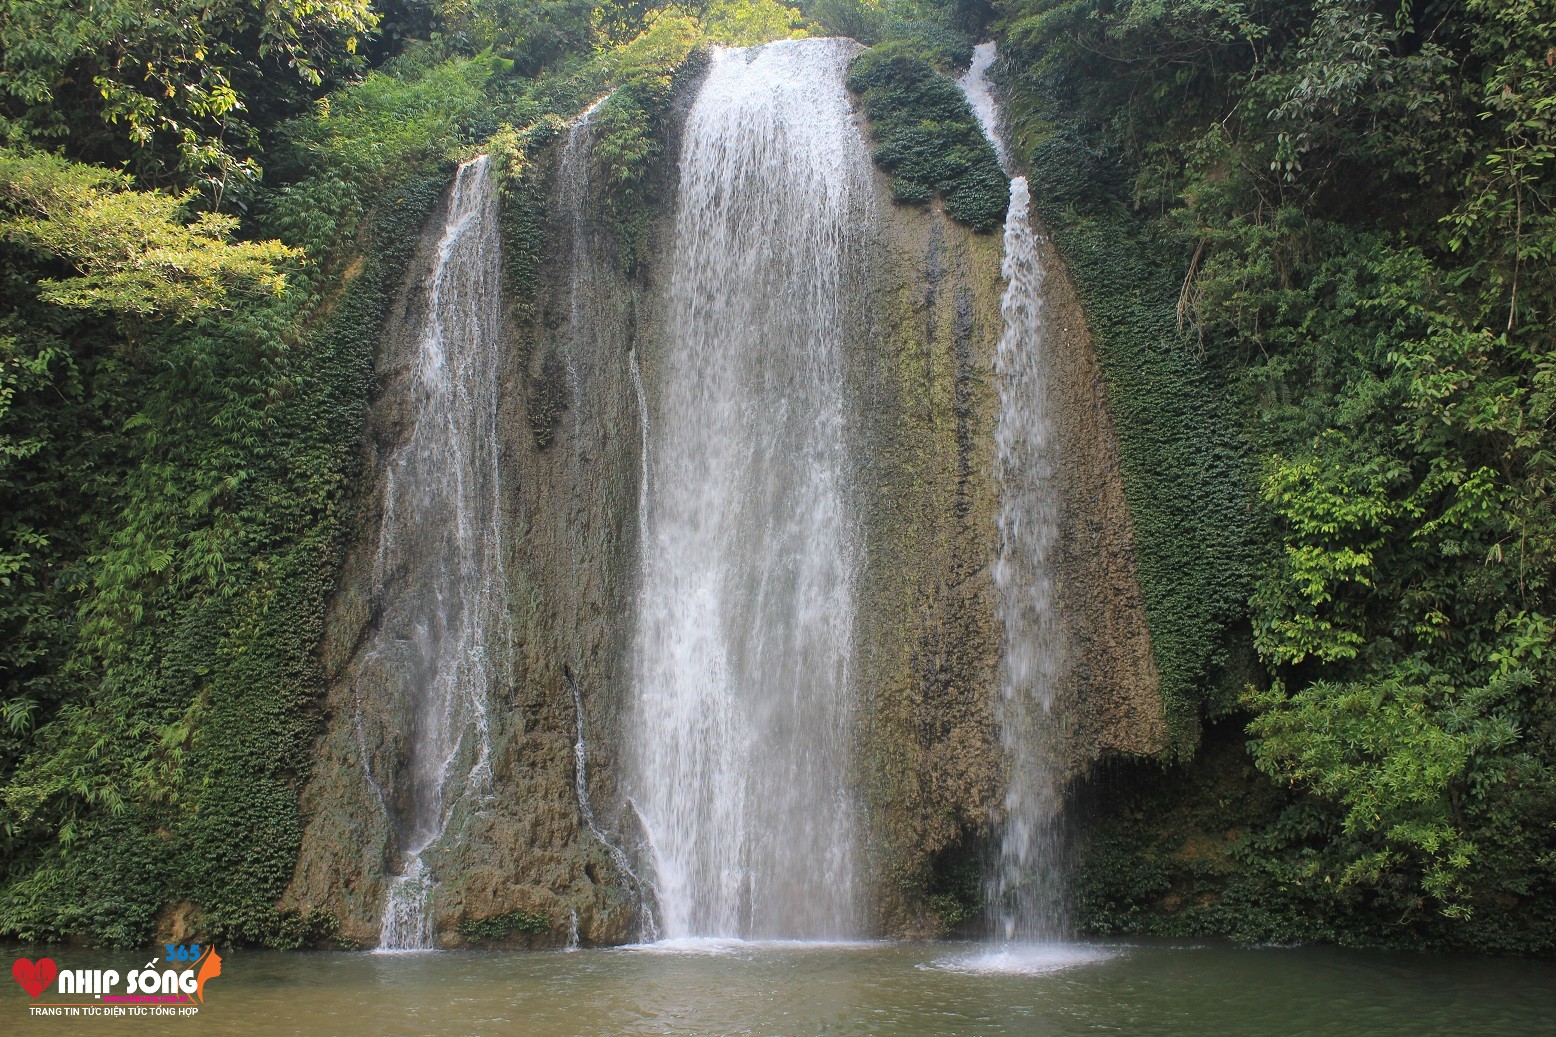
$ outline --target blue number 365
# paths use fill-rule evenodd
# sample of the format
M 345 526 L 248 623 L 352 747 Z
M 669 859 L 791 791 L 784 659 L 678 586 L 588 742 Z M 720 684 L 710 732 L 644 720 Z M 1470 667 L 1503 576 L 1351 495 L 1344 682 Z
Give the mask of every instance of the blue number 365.
M 170 944 L 165 946 L 167 961 L 191 961 L 196 960 L 200 957 L 201 949 L 200 945 L 178 945 Z

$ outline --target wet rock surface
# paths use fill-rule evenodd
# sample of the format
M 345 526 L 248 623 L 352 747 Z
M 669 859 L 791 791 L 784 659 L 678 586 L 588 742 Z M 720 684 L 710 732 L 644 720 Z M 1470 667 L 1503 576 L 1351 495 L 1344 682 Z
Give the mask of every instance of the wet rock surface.
M 535 290 L 509 301 L 500 407 L 510 644 L 492 702 L 492 793 L 426 856 L 441 877 L 433 903 L 438 944 L 460 946 L 487 921 L 514 914 L 545 920 L 496 941 L 549 947 L 567 942 L 574 924 L 581 943 L 612 944 L 640 938 L 639 891 L 623 869 L 642 837 L 620 785 L 638 563 L 641 412 L 633 360 L 651 408 L 663 350 L 663 288 L 675 191 L 676 143 L 673 131 L 653 177 L 657 208 L 645 266 L 627 275 L 613 229 L 586 192 L 579 221 L 564 181 L 566 133 L 535 160 L 507 206 L 527 206 L 539 229 Z M 973 852 L 1000 818 L 1003 769 L 994 718 L 1000 639 L 991 566 L 997 554 L 993 355 L 1001 330 L 1000 236 L 970 232 L 934 208 L 895 206 L 880 175 L 876 245 L 852 272 L 847 376 L 865 546 L 851 673 L 858 683 L 856 779 L 865 808 L 867 927 L 874 936 L 934 935 L 946 930 L 930 889 L 948 854 Z M 360 533 L 331 604 L 322 656 L 329 677 L 328 722 L 302 802 L 307 834 L 285 908 L 335 917 L 342 943 L 375 946 L 395 849 L 394 800 L 403 793 L 371 776 L 397 774 L 407 749 L 405 676 L 362 650 L 383 603 L 374 600 L 372 574 L 383 508 L 384 460 L 406 437 L 413 409 L 408 376 L 441 212 L 434 213 L 384 333 L 357 503 Z M 1162 710 L 1134 565 L 1132 534 L 1104 386 L 1082 312 L 1061 260 L 1044 240 L 1044 307 L 1050 327 L 1056 484 L 1061 499 L 1056 588 L 1069 657 L 1059 698 L 1073 776 L 1109 754 L 1152 755 L 1163 746 Z M 577 701 L 588 733 L 585 790 L 607 846 L 583 820 L 577 786 Z

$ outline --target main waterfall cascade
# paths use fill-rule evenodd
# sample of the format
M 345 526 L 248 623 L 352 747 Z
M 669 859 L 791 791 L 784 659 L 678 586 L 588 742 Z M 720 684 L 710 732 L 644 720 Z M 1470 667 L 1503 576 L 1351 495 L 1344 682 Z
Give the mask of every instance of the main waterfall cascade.
M 642 583 L 635 650 L 630 791 L 650 840 L 665 937 L 846 937 L 859 933 L 857 809 L 851 792 L 851 655 L 856 579 L 862 552 L 852 490 L 843 344 L 846 270 L 871 204 L 869 154 L 851 115 L 844 77 L 859 45 L 842 39 L 812 39 L 717 51 L 685 125 L 667 311 L 666 354 L 653 373 L 656 406 L 648 426 Z
M 385 950 L 433 947 L 433 868 L 425 855 L 436 846 L 457 809 L 491 795 L 489 710 L 495 667 L 506 652 L 505 579 L 500 515 L 498 400 L 500 265 L 497 196 L 488 158 L 482 156 L 459 166 L 435 258 L 414 376 L 414 423 L 407 441 L 389 463 L 374 578 L 379 599 L 392 602 L 392 611 L 375 624 L 371 652 L 389 654 L 412 690 L 413 721 L 406 796 L 401 796 L 396 818 L 400 859 L 398 874 L 390 876 L 379 946 Z M 380 592 L 391 579 L 403 589 L 394 597 Z
M 1053 568 L 1059 524 L 1058 497 L 1053 478 L 1052 430 L 1048 407 L 1049 378 L 1040 294 L 1044 274 L 1029 217 L 1030 201 L 1026 177 L 1012 176 L 1005 228 L 1002 270 L 1007 285 L 1000 304 L 1005 324 L 994 363 L 1000 401 L 996 435 L 996 470 L 1000 495 L 998 556 L 994 573 L 1003 638 L 997 718 L 1009 771 L 998 863 L 990 878 L 989 894 L 1005 941 L 1057 939 L 1065 934 L 1059 846 L 1061 809 L 1060 722 L 1053 706 L 1065 663 L 1062 634 L 1056 620 Z M 997 55 L 994 42 L 980 44 L 960 85 L 1008 174 L 1008 161 L 988 73 Z

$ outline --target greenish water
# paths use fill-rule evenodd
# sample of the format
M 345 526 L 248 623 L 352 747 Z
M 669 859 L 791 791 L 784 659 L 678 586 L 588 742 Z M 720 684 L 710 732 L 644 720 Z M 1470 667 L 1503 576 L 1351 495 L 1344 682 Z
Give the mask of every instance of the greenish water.
M 0 1005 L 0 1033 L 43 1034 L 98 1033 L 303 1034 L 470 1035 L 730 1035 L 890 1035 L 894 1037 L 1100 1034 L 1165 1035 L 1432 1035 L 1513 1037 L 1556 1033 L 1556 962 L 1319 949 L 1249 949 L 1214 943 L 1100 943 L 1039 952 L 1024 959 L 991 961 L 977 946 L 952 944 L 784 945 L 697 943 L 674 949 L 620 949 L 565 952 L 451 952 L 416 954 L 290 954 L 232 951 L 205 990 L 206 1003 L 195 1018 L 31 1018 L 27 994 L 12 984 Z M 52 952 L 62 968 L 139 968 L 145 959 L 68 949 Z M 65 1000 L 49 992 L 38 1003 Z

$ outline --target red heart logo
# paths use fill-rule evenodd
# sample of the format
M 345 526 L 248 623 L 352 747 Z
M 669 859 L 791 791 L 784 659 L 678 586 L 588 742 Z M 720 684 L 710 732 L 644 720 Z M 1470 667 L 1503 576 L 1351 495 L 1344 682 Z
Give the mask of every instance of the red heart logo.
M 12 974 L 15 979 L 29 994 L 33 998 L 39 997 L 59 973 L 55 962 L 48 958 L 39 959 L 36 963 L 26 958 L 18 958 L 13 965 Z

